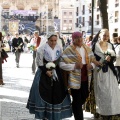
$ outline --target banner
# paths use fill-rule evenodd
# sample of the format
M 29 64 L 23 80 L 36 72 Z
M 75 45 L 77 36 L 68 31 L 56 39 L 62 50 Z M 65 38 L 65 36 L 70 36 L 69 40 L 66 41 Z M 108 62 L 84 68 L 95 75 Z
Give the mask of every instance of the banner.
M 25 30 L 27 30 L 33 33 L 36 29 L 35 24 L 35 22 L 24 21 L 20 21 L 19 26 L 19 31 L 20 33 L 24 31 Z
M 11 14 L 14 15 L 19 15 L 19 14 L 24 16 L 35 15 L 37 14 L 36 11 L 28 10 L 11 10 Z
M 19 21 L 17 20 L 12 20 L 14 21 L 9 21 L 9 33 L 13 34 L 14 36 L 15 32 L 18 32 L 19 26 Z
M 60 33 L 60 19 L 54 19 L 54 29 L 55 31 L 59 31 Z

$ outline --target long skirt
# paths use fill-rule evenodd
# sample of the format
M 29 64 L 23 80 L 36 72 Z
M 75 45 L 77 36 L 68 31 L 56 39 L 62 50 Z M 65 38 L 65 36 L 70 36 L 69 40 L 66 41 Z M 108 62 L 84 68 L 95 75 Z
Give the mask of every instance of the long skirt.
M 37 71 L 38 72 L 36 72 L 32 86 L 30 90 L 29 98 L 28 99 L 27 106 L 26 106 L 31 114 L 35 114 L 35 118 L 38 119 L 43 119 L 47 118 L 49 120 L 60 120 L 64 118 L 67 118 L 72 116 L 71 101 L 70 97 L 67 91 L 61 81 L 62 80 L 57 81 L 53 81 L 53 86 L 51 86 L 51 82 L 47 75 L 43 74 L 39 67 Z M 58 75 L 58 79 L 59 77 L 61 75 Z M 59 74 L 59 71 L 58 72 Z

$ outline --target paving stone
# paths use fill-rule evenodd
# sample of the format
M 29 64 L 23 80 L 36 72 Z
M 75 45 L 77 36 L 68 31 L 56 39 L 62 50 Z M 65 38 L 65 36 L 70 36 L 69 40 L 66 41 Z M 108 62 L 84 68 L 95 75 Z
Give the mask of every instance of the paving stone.
M 27 108 L 26 110 L 26 104 L 28 99 L 30 88 L 32 84 L 34 76 L 34 75 L 31 74 L 32 55 L 33 54 L 24 54 L 24 52 L 21 56 L 20 68 L 19 69 L 15 67 L 15 60 L 14 54 L 8 53 L 9 56 L 8 61 L 8 62 L 3 64 L 3 76 L 5 84 L 4 86 L 0 86 L 0 120 L 39 120 L 34 118 L 34 115 L 30 114 L 28 110 Z M 74 118 L 72 116 L 71 118 L 63 119 L 66 120 L 74 120 Z M 89 118 L 86 118 L 84 119 L 87 120 L 92 120 L 94 119 L 90 119 L 91 115 Z M 86 117 L 86 114 L 90 114 L 89 113 L 85 113 L 85 116 Z M 27 74 L 26 76 L 26 72 L 27 70 Z

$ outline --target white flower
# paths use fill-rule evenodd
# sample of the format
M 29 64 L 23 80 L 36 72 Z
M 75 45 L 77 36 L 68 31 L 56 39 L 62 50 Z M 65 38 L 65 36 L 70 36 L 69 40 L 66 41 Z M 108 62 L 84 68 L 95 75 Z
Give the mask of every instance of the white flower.
M 55 64 L 52 62 L 48 62 L 46 65 L 47 70 L 48 69 L 55 68 Z
M 29 43 L 28 42 L 27 47 L 30 47 L 32 45 Z
M 110 54 L 112 55 L 110 56 L 115 56 L 115 52 L 113 50 L 109 49 L 106 51 Z

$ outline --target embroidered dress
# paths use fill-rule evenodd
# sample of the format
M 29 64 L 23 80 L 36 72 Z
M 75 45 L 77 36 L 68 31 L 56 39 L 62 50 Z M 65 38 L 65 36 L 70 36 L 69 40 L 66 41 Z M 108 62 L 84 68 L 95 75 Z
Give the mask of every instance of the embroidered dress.
M 72 116 L 71 103 L 70 97 L 67 91 L 64 86 L 63 81 L 61 74 L 61 72 L 58 65 L 60 54 L 61 56 L 61 49 L 57 44 L 54 49 L 54 51 L 47 43 L 38 49 L 36 59 L 37 59 L 36 61 L 39 68 L 38 69 L 35 75 L 35 77 L 31 88 L 29 97 L 27 105 L 28 110 L 29 109 L 30 114 L 35 114 L 35 118 L 39 119 L 43 119 L 47 118 L 49 120 L 60 120 L 64 118 L 67 118 Z M 51 85 L 51 78 L 46 75 L 46 69 L 47 71 L 46 64 L 49 62 L 53 62 L 56 64 L 57 64 L 55 68 L 57 78 L 53 80 L 53 85 Z
M 94 87 L 96 103 L 96 109 L 97 113 L 98 113 L 103 116 L 106 117 L 104 116 L 108 116 L 111 118 L 109 119 L 120 120 L 120 117 L 118 117 L 118 114 L 120 114 L 120 89 L 118 88 L 118 84 L 114 71 L 111 66 L 114 63 L 111 61 L 110 65 L 107 66 L 107 72 L 106 70 L 105 72 L 106 68 L 102 69 L 98 72 L 98 67 L 95 68 L 94 73 Z M 94 52 L 96 56 L 96 60 L 97 58 L 101 58 L 99 60 L 100 62 L 103 58 L 104 60 L 104 53 L 101 48 L 98 42 L 97 42 L 95 46 L 95 52 Z M 109 42 L 108 45 L 108 49 L 106 50 L 110 50 L 109 49 L 113 51 L 112 48 L 112 46 Z

